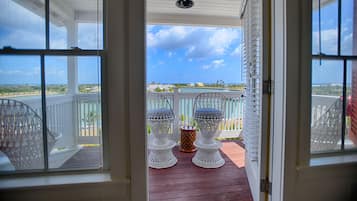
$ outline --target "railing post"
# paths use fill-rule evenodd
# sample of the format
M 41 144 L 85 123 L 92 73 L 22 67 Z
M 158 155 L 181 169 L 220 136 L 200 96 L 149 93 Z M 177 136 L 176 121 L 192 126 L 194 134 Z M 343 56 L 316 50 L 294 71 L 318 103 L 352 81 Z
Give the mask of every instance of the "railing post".
M 180 118 L 179 114 L 180 108 L 179 109 L 180 103 L 180 98 L 178 90 L 178 88 L 174 88 L 173 101 L 173 109 L 176 119 L 173 127 L 174 131 L 173 132 L 175 141 L 178 142 L 179 136 Z
M 78 146 L 80 142 L 79 143 L 80 134 L 81 136 L 80 124 L 81 124 L 80 120 L 79 107 L 80 107 L 79 103 L 79 99 L 78 94 L 74 94 L 73 97 L 72 105 L 73 109 L 73 125 L 72 130 L 73 128 L 74 144 L 76 146 Z

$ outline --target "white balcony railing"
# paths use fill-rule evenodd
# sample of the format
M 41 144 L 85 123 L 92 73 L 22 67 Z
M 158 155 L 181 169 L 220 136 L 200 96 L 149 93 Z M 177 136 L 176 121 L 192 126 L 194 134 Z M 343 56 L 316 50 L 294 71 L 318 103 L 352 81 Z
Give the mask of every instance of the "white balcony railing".
M 242 91 L 224 91 L 220 92 L 226 97 L 226 107 L 225 116 L 221 127 L 222 131 L 220 137 L 226 138 L 229 137 L 238 137 L 243 129 L 243 116 L 244 100 Z M 195 92 L 179 92 L 177 89 L 173 92 L 160 92 L 160 94 L 166 96 L 170 103 L 174 111 L 176 118 L 176 123 L 175 130 L 178 131 L 179 126 L 189 125 L 193 125 L 193 109 L 194 101 L 195 97 L 197 97 L 199 93 Z M 152 102 L 148 97 L 147 101 L 147 109 L 154 108 L 157 104 L 154 98 Z M 149 92 L 148 96 L 155 94 L 155 92 Z
M 101 135 L 102 131 L 101 120 L 101 111 L 100 94 L 93 93 L 91 94 L 61 95 L 48 96 L 46 100 L 47 120 L 48 128 L 53 132 L 61 133 L 63 135 L 55 145 L 54 149 L 51 153 L 50 162 L 50 167 L 59 167 L 69 158 L 73 156 L 80 147 L 81 144 L 101 144 Z M 223 130 L 220 137 L 239 137 L 244 126 L 243 121 L 244 99 L 241 91 L 222 91 L 221 93 L 227 98 L 225 115 L 221 129 Z M 192 125 L 193 121 L 192 113 L 195 98 L 199 93 L 178 92 L 176 89 L 173 93 L 160 93 L 167 96 L 173 108 L 176 118 L 174 129 L 177 138 L 178 136 L 179 127 L 183 125 Z M 312 125 L 324 114 L 339 97 L 335 96 L 326 96 L 312 95 L 311 122 Z M 41 116 L 41 99 L 39 95 L 32 97 L 16 97 L 16 99 L 27 104 L 35 110 Z M 152 102 L 148 97 L 147 108 L 154 107 L 158 103 Z
M 101 106 L 99 94 L 93 93 L 91 94 L 63 95 L 50 96 L 46 99 L 47 107 L 47 118 L 48 126 L 51 131 L 61 133 L 62 137 L 56 145 L 57 148 L 72 146 L 76 146 L 79 144 L 100 144 L 101 128 Z M 223 131 L 220 137 L 238 137 L 243 129 L 243 121 L 244 99 L 241 91 L 222 91 L 221 93 L 227 98 L 225 116 L 221 127 Z M 178 92 L 176 89 L 173 93 L 166 92 L 161 94 L 167 96 L 177 118 L 176 125 L 177 130 L 181 125 L 193 125 L 192 116 L 194 100 L 199 93 L 183 92 Z M 312 96 L 312 124 L 321 116 L 338 97 L 332 96 L 316 96 Z M 33 97 L 16 98 L 32 107 L 41 115 L 41 100 L 39 96 Z M 148 98 L 147 107 L 155 107 L 155 102 L 151 102 Z

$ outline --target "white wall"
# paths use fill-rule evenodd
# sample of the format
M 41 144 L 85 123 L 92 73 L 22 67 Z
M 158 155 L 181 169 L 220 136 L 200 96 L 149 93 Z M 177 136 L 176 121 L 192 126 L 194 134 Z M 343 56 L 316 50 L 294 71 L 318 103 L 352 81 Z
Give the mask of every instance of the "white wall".
M 310 166 L 310 159 L 309 150 L 310 142 L 310 103 L 311 99 L 310 95 L 311 59 L 311 1 L 279 0 L 275 0 L 272 5 L 275 10 L 273 27 L 274 33 L 281 36 L 273 40 L 274 63 L 276 81 L 275 86 L 279 86 L 275 90 L 278 95 L 274 99 L 281 105 L 277 105 L 279 114 L 275 114 L 273 158 L 273 167 L 275 166 L 273 173 L 273 191 L 272 200 L 278 200 L 280 198 L 285 201 L 298 201 L 302 200 L 317 201 L 346 201 L 350 200 L 351 194 L 357 190 L 357 162 L 346 162 L 341 161 L 341 164 L 327 165 L 320 159 L 320 166 Z M 356 155 L 351 156 L 357 161 Z M 338 162 L 336 158 L 331 162 Z M 278 190 L 281 185 L 282 192 Z M 282 96 L 284 100 L 280 100 Z
M 145 108 L 144 100 L 145 90 L 145 14 L 144 7 L 145 1 L 139 0 L 105 0 L 106 15 L 105 20 L 107 24 L 105 37 L 107 40 L 105 54 L 106 59 L 103 68 L 103 97 L 104 113 L 103 117 L 104 165 L 105 171 L 99 173 L 86 172 L 85 174 L 77 172 L 68 173 L 44 174 L 40 175 L 35 173 L 25 178 L 21 176 L 17 177 L 1 177 L 0 182 L 0 201 L 7 201 L 25 200 L 30 201 L 64 201 L 68 200 L 99 201 L 122 200 L 142 201 L 147 199 L 147 185 L 146 176 L 147 172 L 146 161 L 146 144 L 144 112 Z

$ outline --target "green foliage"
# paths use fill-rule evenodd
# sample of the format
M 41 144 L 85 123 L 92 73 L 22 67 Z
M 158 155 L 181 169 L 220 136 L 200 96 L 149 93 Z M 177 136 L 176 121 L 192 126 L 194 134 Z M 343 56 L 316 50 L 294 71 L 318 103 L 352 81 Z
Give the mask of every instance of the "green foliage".
M 153 90 L 156 92 L 163 92 L 165 90 L 160 88 L 161 87 L 157 87 Z
M 41 88 L 39 85 L 1 85 L 0 88 L 0 96 L 7 96 L 18 95 L 35 94 L 40 94 Z
M 99 115 L 94 111 L 90 111 L 92 112 L 88 112 L 85 116 L 86 117 L 81 120 L 84 121 L 89 125 L 94 125 L 94 122 L 99 119 L 100 115 Z
M 180 120 L 183 122 L 184 122 L 186 118 L 182 113 L 180 116 Z
M 96 93 L 100 92 L 100 88 L 98 84 L 83 84 L 79 85 L 79 92 L 82 93 Z
M 152 130 L 150 126 L 148 124 L 147 126 L 147 134 L 151 134 Z

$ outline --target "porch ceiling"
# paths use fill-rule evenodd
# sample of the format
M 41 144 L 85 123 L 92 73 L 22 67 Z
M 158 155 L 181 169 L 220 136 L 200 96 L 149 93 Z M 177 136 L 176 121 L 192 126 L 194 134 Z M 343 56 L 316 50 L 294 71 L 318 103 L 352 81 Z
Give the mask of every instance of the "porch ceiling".
M 216 26 L 241 26 L 240 16 L 241 0 L 222 0 L 218 1 L 210 0 L 194 0 L 194 7 L 187 9 L 183 9 L 176 7 L 176 0 L 147 0 L 147 23 L 152 24 L 172 24 L 193 25 Z
M 101 13 L 97 13 L 97 10 L 102 10 L 102 0 L 56 0 L 58 1 L 51 0 L 50 3 L 50 13 L 51 23 L 61 26 L 66 23 L 77 22 L 96 22 L 101 20 Z M 11 0 L 13 1 L 34 13 L 44 18 L 45 2 L 44 0 L 25 0 L 27 1 L 19 0 Z

